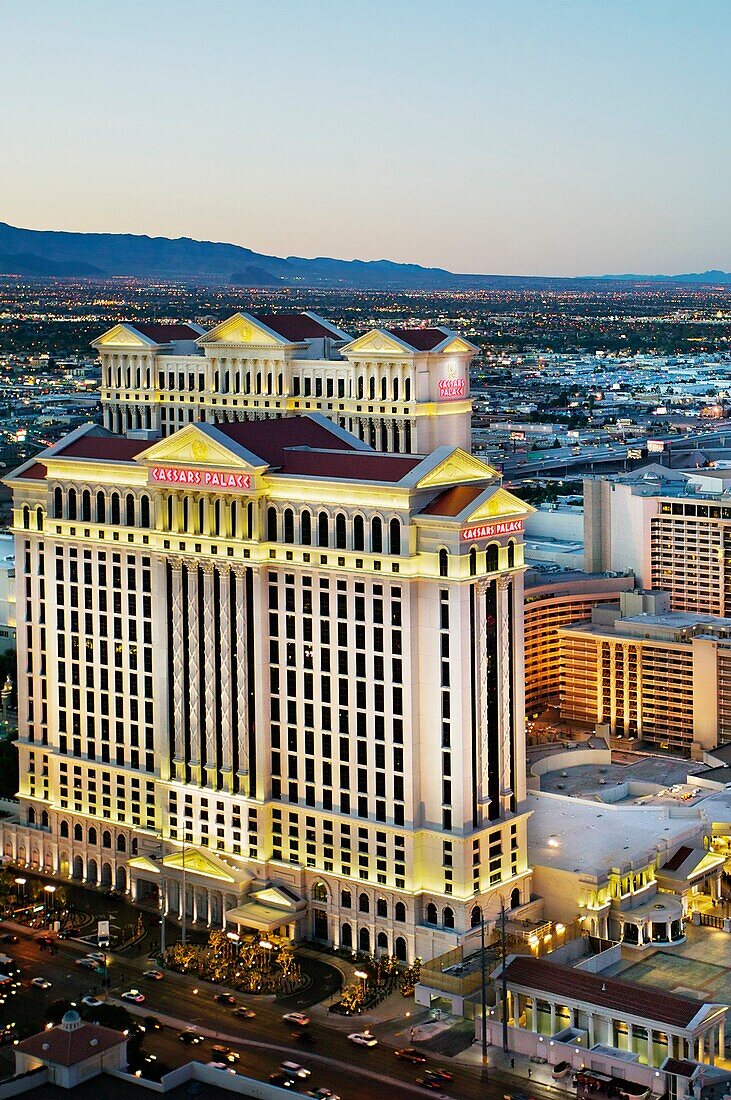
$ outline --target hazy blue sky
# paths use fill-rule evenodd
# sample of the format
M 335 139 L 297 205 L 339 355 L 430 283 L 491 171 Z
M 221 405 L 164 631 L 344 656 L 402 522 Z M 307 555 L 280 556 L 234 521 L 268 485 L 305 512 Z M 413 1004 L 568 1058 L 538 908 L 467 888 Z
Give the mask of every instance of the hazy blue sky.
M 461 271 L 574 274 L 637 271 L 674 272 L 731 266 L 731 81 L 729 76 L 730 0 L 473 0 L 144 0 L 0 0 L 0 219 L 31 228 L 133 232 L 232 241 L 269 253 L 407 260 Z

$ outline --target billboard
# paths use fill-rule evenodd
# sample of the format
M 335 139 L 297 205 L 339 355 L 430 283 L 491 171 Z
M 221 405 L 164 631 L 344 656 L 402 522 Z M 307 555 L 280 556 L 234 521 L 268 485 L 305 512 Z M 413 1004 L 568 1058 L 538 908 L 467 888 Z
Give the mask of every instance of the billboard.
M 477 540 L 502 535 L 506 535 L 518 533 L 524 530 L 524 519 L 496 521 L 491 523 L 461 529 L 461 536 L 462 540 L 469 541 Z
M 252 487 L 252 475 L 230 470 L 215 470 L 174 466 L 152 466 L 149 472 L 149 479 L 151 483 L 181 486 L 205 489 L 217 489 L 225 491 L 242 492 L 250 491 Z

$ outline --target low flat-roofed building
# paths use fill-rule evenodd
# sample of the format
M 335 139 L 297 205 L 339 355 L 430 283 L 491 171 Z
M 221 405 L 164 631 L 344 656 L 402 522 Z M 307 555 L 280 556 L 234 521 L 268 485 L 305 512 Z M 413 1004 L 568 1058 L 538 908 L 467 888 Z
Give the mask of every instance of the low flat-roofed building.
M 662 1067 L 668 1058 L 714 1064 L 717 1053 L 723 1057 L 727 1005 L 701 1002 L 680 995 L 532 957 L 512 955 L 506 961 L 507 1011 L 511 1050 L 544 1055 L 552 1064 L 565 1060 L 577 1069 L 587 1068 L 632 1081 L 649 1084 L 654 1094 L 663 1094 L 665 1083 Z M 491 1041 L 501 1042 L 501 1005 L 497 1005 L 487 1019 Z M 476 1035 L 481 1034 L 481 1019 L 476 1019 Z M 500 975 L 501 967 L 492 976 Z
M 696 881 L 691 877 L 700 867 L 700 861 L 694 861 L 688 877 L 665 884 L 665 892 L 659 893 L 658 870 L 664 868 L 666 880 L 673 872 L 673 858 L 680 849 L 688 854 L 703 848 L 705 825 L 700 809 L 696 815 L 688 816 L 687 811 L 664 804 L 620 806 L 541 792 L 530 792 L 525 805 L 530 812 L 528 838 L 533 868 L 534 891 L 545 900 L 546 916 L 569 924 L 579 915 L 586 932 L 641 948 L 681 942 L 684 938 L 683 923 L 692 890 L 708 890 L 717 897 L 724 856 L 711 853 Z

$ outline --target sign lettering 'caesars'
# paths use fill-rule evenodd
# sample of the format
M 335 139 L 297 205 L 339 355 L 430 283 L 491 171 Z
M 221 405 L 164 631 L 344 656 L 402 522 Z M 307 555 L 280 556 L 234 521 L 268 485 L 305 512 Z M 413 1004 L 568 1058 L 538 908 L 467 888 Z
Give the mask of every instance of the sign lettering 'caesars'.
M 251 475 L 235 471 L 217 470 L 208 470 L 195 468 L 177 467 L 160 467 L 156 466 L 150 468 L 150 481 L 159 484 L 182 485 L 205 489 L 219 489 L 229 491 L 248 491 L 252 488 L 251 481 Z
M 489 524 L 462 529 L 461 534 L 462 539 L 469 541 L 492 537 L 498 535 L 505 535 L 522 532 L 524 528 L 524 521 L 520 519 L 515 520 L 497 521 Z
M 466 380 L 463 378 L 447 378 L 438 380 L 438 394 L 440 399 L 447 400 L 462 398 L 466 396 Z

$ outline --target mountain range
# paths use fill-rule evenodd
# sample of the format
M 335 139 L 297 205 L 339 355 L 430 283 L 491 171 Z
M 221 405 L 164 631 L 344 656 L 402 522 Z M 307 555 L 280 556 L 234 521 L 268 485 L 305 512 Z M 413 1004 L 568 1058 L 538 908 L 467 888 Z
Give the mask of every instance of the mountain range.
M 344 289 L 437 290 L 522 289 L 545 290 L 595 287 L 608 289 L 612 284 L 683 283 L 731 285 L 731 273 L 720 271 L 674 275 L 627 275 L 574 278 L 464 274 L 383 259 L 371 261 L 268 256 L 234 244 L 199 241 L 186 237 L 175 239 L 128 234 L 63 232 L 28 230 L 0 222 L 0 274 L 31 277 L 100 279 L 125 277 L 257 287 L 299 286 Z

